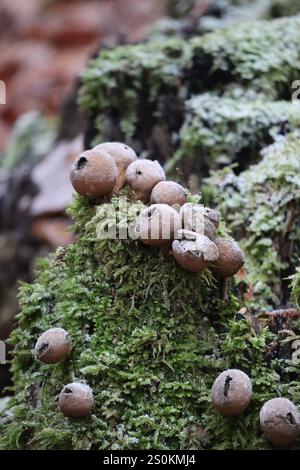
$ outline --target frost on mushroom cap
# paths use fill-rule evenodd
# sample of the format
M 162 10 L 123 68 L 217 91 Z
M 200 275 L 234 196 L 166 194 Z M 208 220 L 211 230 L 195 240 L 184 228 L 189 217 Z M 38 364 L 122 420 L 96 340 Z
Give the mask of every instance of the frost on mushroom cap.
M 134 150 L 130 147 L 123 143 L 119 142 L 106 142 L 98 145 L 93 148 L 94 151 L 98 151 L 108 153 L 114 160 L 116 164 L 119 171 L 122 169 L 127 168 L 133 161 L 137 160 L 137 156 Z
M 44 332 L 38 339 L 35 346 L 35 354 L 38 359 L 42 362 L 49 364 L 53 364 L 58 362 L 65 358 L 69 353 L 71 348 L 71 344 L 69 335 L 64 329 L 60 328 L 51 328 Z
M 221 373 L 216 379 L 212 388 L 212 401 L 213 405 L 218 412 L 224 416 L 237 416 L 243 413 L 250 403 L 252 394 L 252 384 L 250 378 L 243 372 L 237 369 L 230 369 Z
M 111 156 L 115 162 L 118 170 L 118 179 L 114 189 L 115 192 L 120 189 L 124 185 L 125 181 L 125 175 L 127 167 L 133 162 L 137 160 L 137 156 L 134 150 L 130 147 L 123 143 L 117 142 L 106 142 L 96 146 L 93 150 L 96 152 L 105 152 Z
M 113 189 L 117 181 L 118 171 L 116 164 L 112 157 L 108 153 L 101 151 L 96 151 L 92 149 L 81 153 L 73 165 L 70 176 L 71 181 L 74 188 L 80 195 L 84 197 L 99 198 L 109 194 Z
M 180 218 L 178 212 L 174 209 L 166 204 L 153 204 L 142 211 L 137 221 L 135 232 L 136 237 L 146 244 L 154 246 L 161 246 L 166 244 L 171 240 L 172 240 L 180 227 Z
M 145 159 L 139 159 L 130 164 L 127 169 L 126 174 L 126 180 L 130 187 L 135 192 L 137 197 L 143 199 L 148 199 L 150 195 L 153 188 L 157 183 L 166 179 L 165 173 L 158 161 L 153 161 Z
M 288 446 L 294 443 L 300 434 L 300 414 L 298 408 L 289 400 L 285 398 L 275 398 L 266 402 L 261 409 L 260 414 L 260 420 L 261 428 L 264 434 L 275 446 L 282 447 Z
M 152 191 L 150 199 L 151 204 L 161 203 L 163 204 L 167 204 L 171 206 L 175 209 L 177 209 L 181 206 L 186 202 L 186 190 L 182 186 L 175 182 L 171 181 L 161 181 L 155 185 Z
M 204 235 L 213 240 L 216 238 L 217 230 L 219 225 L 220 219 L 220 213 L 213 209 L 204 206 L 200 204 L 187 203 L 182 206 L 180 210 L 180 215 L 182 220 L 182 224 L 184 229 L 196 232 Z
M 206 269 L 209 265 L 217 259 L 219 254 L 216 246 L 209 238 L 204 235 L 199 234 L 193 239 L 174 240 L 172 246 L 172 251 L 177 262 L 185 269 L 189 271 L 198 273 Z M 188 238 L 192 238 L 193 232 L 188 232 L 187 236 L 192 235 Z M 178 232 L 182 232 L 184 236 L 185 230 Z
M 59 409 L 65 416 L 70 417 L 83 417 L 88 416 L 91 414 L 94 402 L 93 394 L 91 388 L 87 385 L 79 383 L 74 382 L 69 384 L 65 386 L 60 393 L 59 398 Z
M 240 270 L 244 263 L 244 254 L 237 242 L 231 239 L 220 238 L 216 238 L 214 241 L 219 250 L 219 256 L 218 260 L 214 263 L 213 268 L 213 272 L 217 275 L 223 278 L 232 276 Z

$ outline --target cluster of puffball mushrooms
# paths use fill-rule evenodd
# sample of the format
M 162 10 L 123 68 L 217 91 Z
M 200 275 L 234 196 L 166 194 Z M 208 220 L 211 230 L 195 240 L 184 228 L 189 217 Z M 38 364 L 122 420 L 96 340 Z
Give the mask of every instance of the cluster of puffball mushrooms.
M 167 246 L 172 242 L 172 251 L 176 260 L 181 267 L 192 272 L 199 273 L 210 267 L 217 276 L 224 278 L 232 276 L 238 272 L 244 263 L 244 255 L 238 244 L 230 238 L 217 238 L 217 234 L 220 218 L 219 212 L 199 204 L 186 203 L 187 191 L 180 185 L 173 181 L 167 181 L 164 170 L 158 162 L 145 159 L 138 159 L 134 150 L 125 144 L 114 142 L 106 142 L 82 153 L 74 163 L 70 177 L 74 188 L 81 196 L 97 200 L 118 192 L 123 186 L 128 185 L 133 200 L 141 200 L 146 204 L 151 203 L 141 213 L 136 222 L 135 231 L 136 238 L 147 245 L 161 247 Z
M 124 144 L 109 142 L 101 144 L 90 150 L 83 152 L 76 161 L 71 172 L 71 181 L 74 188 L 81 196 L 97 200 L 119 191 L 125 184 L 129 186 L 133 200 L 141 200 L 145 203 L 151 203 L 140 214 L 135 227 L 137 238 L 147 245 L 162 247 L 172 242 L 172 252 L 179 265 L 189 271 L 198 273 L 209 267 L 221 278 L 232 276 L 239 271 L 244 262 L 244 255 L 237 243 L 231 239 L 217 238 L 217 233 L 220 217 L 218 212 L 197 204 L 190 204 L 186 202 L 187 191 L 174 181 L 166 181 L 164 170 L 157 161 L 138 159 L 133 149 Z M 292 402 L 284 398 L 275 398 L 266 402 L 260 412 L 260 422 L 263 433 L 275 446 L 286 446 L 292 444 L 300 434 L 300 413 Z M 229 417 L 239 416 L 245 411 L 251 401 L 252 387 L 250 378 L 240 370 L 230 369 L 221 373 L 214 382 L 212 389 L 212 402 L 215 409 L 224 416 Z M 89 386 L 78 381 L 64 386 L 59 396 L 59 408 L 63 415 L 70 418 L 81 418 L 91 415 L 94 403 L 93 392 Z M 71 340 L 69 335 L 63 328 L 51 328 L 43 333 L 38 339 L 34 353 L 37 359 L 46 364 L 55 364 L 65 359 L 71 353 Z

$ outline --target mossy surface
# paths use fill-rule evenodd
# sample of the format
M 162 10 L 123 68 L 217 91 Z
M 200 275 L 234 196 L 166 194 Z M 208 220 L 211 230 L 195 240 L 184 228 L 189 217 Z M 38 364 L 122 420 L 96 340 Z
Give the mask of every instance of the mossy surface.
M 269 448 L 269 444 L 260 436 L 258 410 L 265 400 L 283 393 L 297 403 L 300 399 L 297 367 L 289 370 L 290 353 L 280 360 L 276 355 L 269 357 L 268 351 L 272 344 L 280 346 L 280 338 L 263 325 L 256 329 L 249 318 L 236 315 L 240 305 L 233 281 L 228 284 L 226 299 L 221 287 L 208 271 L 199 276 L 183 271 L 169 255 L 131 240 L 100 240 L 97 235 L 100 223 L 112 227 L 113 211 L 117 210 L 119 224 L 123 221 L 128 204 L 116 197 L 106 206 L 93 207 L 77 196 L 71 209 L 78 235 L 77 241 L 70 247 L 59 249 L 51 261 L 41 261 L 36 281 L 33 285 L 22 285 L 20 297 L 21 308 L 18 327 L 10 338 L 15 350 L 12 366 L 15 394 L 2 421 L 0 447 L 34 449 L 124 449 L 147 448 L 165 449 L 214 448 Z M 228 367 L 236 367 L 244 370 L 253 378 L 254 396 L 250 407 L 244 415 L 237 419 L 222 418 L 212 409 L 210 395 L 211 386 L 218 373 Z M 58 410 L 57 397 L 64 384 L 77 380 L 88 383 L 94 390 L 95 408 L 92 416 L 81 420 L 64 418 Z M 32 353 L 37 338 L 44 330 L 54 326 L 64 327 L 70 334 L 73 346 L 70 358 L 54 366 L 44 365 L 35 359 Z M 135 210 L 141 208 L 141 204 L 129 204 L 130 221 Z
M 220 207 L 235 237 L 241 242 L 246 254 L 246 270 L 254 288 L 255 302 L 276 305 L 284 304 L 289 301 L 289 293 L 287 277 L 294 273 L 300 256 L 300 227 L 299 223 L 300 203 L 300 187 L 299 183 L 300 161 L 300 133 L 296 131 L 286 136 L 278 137 L 276 143 L 266 148 L 262 153 L 260 162 L 243 172 L 238 177 L 231 173 L 222 177 L 216 176 L 211 180 L 212 186 L 219 185 L 221 198 Z
M 154 157 L 165 163 L 180 146 L 180 130 L 186 118 L 186 101 L 197 95 L 208 92 L 221 96 L 237 98 L 233 95 L 237 89 L 241 97 L 250 93 L 267 103 L 271 101 L 290 100 L 292 92 L 291 83 L 299 78 L 300 70 L 299 54 L 300 50 L 300 18 L 296 16 L 270 21 L 257 21 L 225 29 L 188 40 L 177 38 L 101 51 L 98 58 L 94 59 L 83 74 L 83 84 L 80 96 L 81 107 L 90 115 L 90 128 L 86 142 L 88 146 L 101 140 L 125 140 L 133 145 L 137 151 L 142 151 L 150 157 Z M 249 120 L 254 111 L 249 107 Z

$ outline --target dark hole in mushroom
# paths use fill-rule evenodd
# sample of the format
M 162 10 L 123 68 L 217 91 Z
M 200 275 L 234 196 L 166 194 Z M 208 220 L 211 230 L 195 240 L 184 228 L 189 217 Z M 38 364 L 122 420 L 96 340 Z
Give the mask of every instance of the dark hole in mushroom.
M 64 394 L 69 395 L 67 394 L 72 394 L 73 392 L 73 390 L 71 388 L 67 387 L 65 387 L 64 392 Z
M 142 171 L 140 170 L 136 170 L 136 175 L 137 175 L 141 176 L 142 175 Z
M 149 220 L 154 214 L 156 210 L 156 208 L 152 208 L 147 212 L 147 216 Z
M 128 150 L 128 147 L 126 146 L 123 147 L 125 148 L 123 149 Z
M 38 354 L 40 355 L 44 354 L 49 347 L 49 343 L 47 342 L 43 342 L 38 348 Z
M 295 419 L 292 413 L 290 411 L 288 414 L 287 412 L 286 418 L 291 425 L 295 425 L 296 423 Z
M 227 397 L 228 395 L 229 390 L 231 381 L 233 380 L 231 376 L 228 375 L 225 380 L 224 389 L 224 396 Z
M 87 159 L 84 157 L 80 157 L 78 161 L 77 162 L 77 170 L 79 170 L 83 168 L 86 164 L 87 163 Z

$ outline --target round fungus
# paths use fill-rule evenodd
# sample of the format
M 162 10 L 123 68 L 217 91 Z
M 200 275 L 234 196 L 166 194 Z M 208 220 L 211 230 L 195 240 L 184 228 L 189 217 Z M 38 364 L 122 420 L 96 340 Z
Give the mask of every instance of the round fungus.
M 145 201 L 149 200 L 151 192 L 154 186 L 161 181 L 164 181 L 166 178 L 164 170 L 158 162 L 144 159 L 138 159 L 129 165 L 126 172 L 126 180 L 129 185 L 134 193 L 134 194 L 137 199 L 141 199 Z
M 291 445 L 296 441 L 300 434 L 300 414 L 298 409 L 289 399 L 279 397 L 270 400 L 265 403 L 261 409 L 260 414 L 260 423 L 262 431 L 268 440 L 276 447 L 286 447 Z
M 250 378 L 243 371 L 236 369 L 230 369 L 222 372 L 216 379 L 212 388 L 212 402 L 215 409 L 224 416 L 239 416 L 245 411 L 251 401 L 252 391 L 252 386 Z
M 47 364 L 53 364 L 58 362 L 64 359 L 69 353 L 71 348 L 71 344 L 69 335 L 64 329 L 56 327 L 47 330 L 39 337 L 35 346 L 35 354 L 38 359 L 43 362 Z
M 171 207 L 165 204 L 154 204 L 144 209 L 139 216 L 135 229 L 135 236 L 147 245 L 156 246 L 162 246 L 170 242 L 180 228 L 180 220 L 178 212 Z
M 244 254 L 237 242 L 231 239 L 219 238 L 214 240 L 214 242 L 218 248 L 219 252 L 219 256 L 218 260 L 214 263 L 213 268 L 213 272 L 220 277 L 224 278 L 232 276 L 240 270 L 244 263 Z
M 91 388 L 87 385 L 79 383 L 74 382 L 67 385 L 63 388 L 59 396 L 59 408 L 62 413 L 63 414 L 68 417 L 80 418 L 88 416 L 91 414 L 94 402 L 93 394 Z

